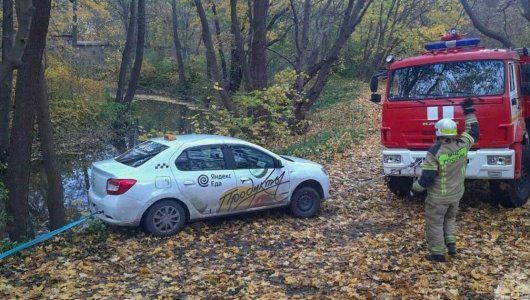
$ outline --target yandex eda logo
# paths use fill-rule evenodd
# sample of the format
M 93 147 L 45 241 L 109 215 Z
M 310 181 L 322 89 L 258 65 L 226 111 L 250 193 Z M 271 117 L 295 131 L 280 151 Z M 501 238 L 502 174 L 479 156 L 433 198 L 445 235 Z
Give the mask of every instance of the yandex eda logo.
M 434 126 L 437 121 L 444 118 L 449 118 L 454 119 L 454 106 L 443 106 L 439 107 L 438 106 L 434 107 L 426 107 L 427 120 L 430 122 L 423 122 L 422 125 L 425 126 Z

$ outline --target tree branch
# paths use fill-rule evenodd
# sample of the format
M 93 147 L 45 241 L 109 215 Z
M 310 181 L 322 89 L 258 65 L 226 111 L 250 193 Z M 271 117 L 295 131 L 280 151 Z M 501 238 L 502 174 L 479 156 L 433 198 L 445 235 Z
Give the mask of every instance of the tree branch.
M 3 82 L 10 71 L 20 66 L 22 58 L 27 42 L 29 34 L 32 16 L 35 9 L 31 0 L 16 0 L 15 5 L 18 26 L 18 30 L 15 37 L 13 47 L 6 56 L 6 60 L 0 65 L 0 82 Z
M 475 28 L 480 32 L 486 36 L 496 40 L 502 43 L 505 47 L 510 48 L 514 48 L 514 44 L 510 40 L 503 36 L 485 27 L 480 21 L 469 4 L 467 0 L 460 0 L 460 1 L 466 12 L 470 18 Z

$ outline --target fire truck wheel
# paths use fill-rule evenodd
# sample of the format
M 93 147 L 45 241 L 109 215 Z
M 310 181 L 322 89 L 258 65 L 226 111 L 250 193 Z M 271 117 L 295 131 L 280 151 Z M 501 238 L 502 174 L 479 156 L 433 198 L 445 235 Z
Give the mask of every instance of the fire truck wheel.
M 387 185 L 390 191 L 399 197 L 405 197 L 409 195 L 413 183 L 413 179 L 409 177 L 390 176 L 387 180 Z
M 495 198 L 503 207 L 510 208 L 515 208 L 520 207 L 526 204 L 530 195 L 530 149 L 527 147 L 523 147 L 523 157 L 521 173 L 521 177 L 517 180 L 505 181 L 495 181 L 490 183 L 491 189 Z

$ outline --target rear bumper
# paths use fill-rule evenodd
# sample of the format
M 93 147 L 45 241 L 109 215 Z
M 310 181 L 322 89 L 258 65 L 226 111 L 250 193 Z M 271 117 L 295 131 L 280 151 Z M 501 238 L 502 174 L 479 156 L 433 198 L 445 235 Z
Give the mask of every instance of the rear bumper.
M 89 208 L 92 213 L 99 212 L 103 213 L 95 215 L 103 221 L 113 225 L 126 226 L 139 226 L 141 219 L 141 215 L 143 211 L 143 206 L 133 199 L 125 195 L 121 195 L 117 196 L 107 195 L 103 197 L 99 197 L 90 189 L 88 193 Z
M 515 152 L 513 149 L 481 149 L 468 152 L 468 165 L 466 171 L 466 178 L 475 179 L 513 179 L 514 177 L 515 165 Z M 387 149 L 383 151 L 383 155 L 401 155 L 401 163 L 383 163 L 384 171 L 385 175 L 412 177 L 417 177 L 421 175 L 421 166 L 414 168 L 404 168 L 408 165 L 420 159 L 424 159 L 426 155 L 427 151 L 413 151 L 406 149 Z M 512 165 L 487 165 L 487 155 L 495 155 L 512 156 Z

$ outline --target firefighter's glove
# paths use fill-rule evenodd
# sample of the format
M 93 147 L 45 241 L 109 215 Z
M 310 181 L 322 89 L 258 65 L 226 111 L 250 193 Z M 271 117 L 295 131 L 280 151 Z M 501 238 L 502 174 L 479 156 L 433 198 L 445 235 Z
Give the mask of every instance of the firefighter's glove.
M 461 103 L 464 113 L 464 115 L 467 115 L 475 112 L 474 103 L 474 102 L 471 98 L 467 98 Z

